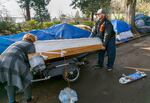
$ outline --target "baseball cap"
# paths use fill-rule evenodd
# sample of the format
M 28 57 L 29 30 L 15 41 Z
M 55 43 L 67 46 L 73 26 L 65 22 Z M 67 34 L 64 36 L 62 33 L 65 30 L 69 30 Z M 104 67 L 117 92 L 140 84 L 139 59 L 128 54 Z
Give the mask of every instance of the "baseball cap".
M 105 14 L 105 10 L 101 8 L 101 9 L 98 10 L 96 14 Z

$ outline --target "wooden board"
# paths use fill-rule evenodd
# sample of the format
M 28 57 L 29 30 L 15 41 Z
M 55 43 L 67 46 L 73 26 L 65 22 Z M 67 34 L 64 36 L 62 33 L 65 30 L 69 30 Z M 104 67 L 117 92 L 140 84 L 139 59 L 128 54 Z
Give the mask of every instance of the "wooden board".
M 65 56 L 71 56 L 84 53 L 92 52 L 97 51 L 105 48 L 101 45 L 91 45 L 93 46 L 88 46 L 73 48 L 64 49 L 63 48 L 63 52 L 66 52 L 62 54 L 65 54 L 63 56 L 67 57 Z M 30 56 L 37 55 L 41 55 L 39 54 L 46 56 L 48 56 L 48 59 L 53 59 L 62 57 L 61 52 L 62 50 L 53 50 L 55 51 L 50 51 L 38 53 L 30 54 Z M 56 54 L 54 53 L 52 52 L 56 52 Z
M 81 39 L 62 40 L 48 41 L 46 41 L 40 42 L 36 44 L 36 47 L 37 53 L 31 54 L 30 55 L 31 58 L 33 55 L 40 55 L 38 54 L 45 56 L 47 56 L 49 60 L 50 59 L 54 59 L 58 58 L 63 57 L 71 56 L 80 54 L 85 53 L 97 51 L 105 48 L 102 45 L 101 41 L 97 38 L 83 38 Z M 63 51 L 63 56 L 62 54 Z

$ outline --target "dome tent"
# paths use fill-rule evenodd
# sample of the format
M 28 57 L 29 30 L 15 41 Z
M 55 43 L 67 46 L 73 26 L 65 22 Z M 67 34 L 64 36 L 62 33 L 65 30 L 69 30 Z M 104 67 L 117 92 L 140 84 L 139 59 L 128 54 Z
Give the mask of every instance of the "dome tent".
M 125 22 L 121 20 L 114 20 L 110 21 L 112 22 L 115 32 L 118 34 L 122 32 L 128 31 L 131 30 L 131 26 Z
M 127 23 L 121 20 L 113 20 L 110 22 L 112 22 L 114 30 L 115 31 L 117 35 L 116 36 L 117 41 L 120 42 L 124 42 L 128 41 L 129 38 L 133 37 L 133 35 L 131 31 L 131 26 Z

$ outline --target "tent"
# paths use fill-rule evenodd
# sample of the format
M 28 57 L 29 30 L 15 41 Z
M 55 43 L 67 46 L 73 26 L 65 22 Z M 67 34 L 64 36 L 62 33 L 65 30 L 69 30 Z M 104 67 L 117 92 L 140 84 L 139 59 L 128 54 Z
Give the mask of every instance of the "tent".
M 125 22 L 121 20 L 112 20 L 111 23 L 113 24 L 114 30 L 118 35 L 119 33 L 131 30 L 131 26 Z
M 128 41 L 129 38 L 133 37 L 133 35 L 131 31 L 131 26 L 125 22 L 121 20 L 113 20 L 110 22 L 112 22 L 114 30 L 115 31 L 117 35 L 116 36 L 117 41 L 120 42 L 124 42 Z
M 49 28 L 45 29 L 38 30 L 34 30 L 27 32 L 23 32 L 18 34 L 14 34 L 6 36 L 0 36 L 0 55 L 8 46 L 17 41 L 20 41 L 22 38 L 26 33 L 30 33 L 37 36 L 38 40 L 46 40 L 61 39 L 63 38 L 64 39 L 78 38 L 82 38 L 89 37 L 90 33 L 90 32 L 76 27 L 65 23 L 63 24 L 61 24 L 55 25 Z

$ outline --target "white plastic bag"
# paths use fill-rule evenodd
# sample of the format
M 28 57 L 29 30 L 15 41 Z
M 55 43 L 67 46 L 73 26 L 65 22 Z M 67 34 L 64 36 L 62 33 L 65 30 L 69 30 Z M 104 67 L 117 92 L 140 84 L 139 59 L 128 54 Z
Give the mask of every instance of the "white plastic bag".
M 76 91 L 71 89 L 72 88 L 67 87 L 65 88 L 64 89 L 60 91 L 59 98 L 59 99 L 61 102 L 62 103 L 76 103 L 74 102 L 78 101 L 78 99 Z

